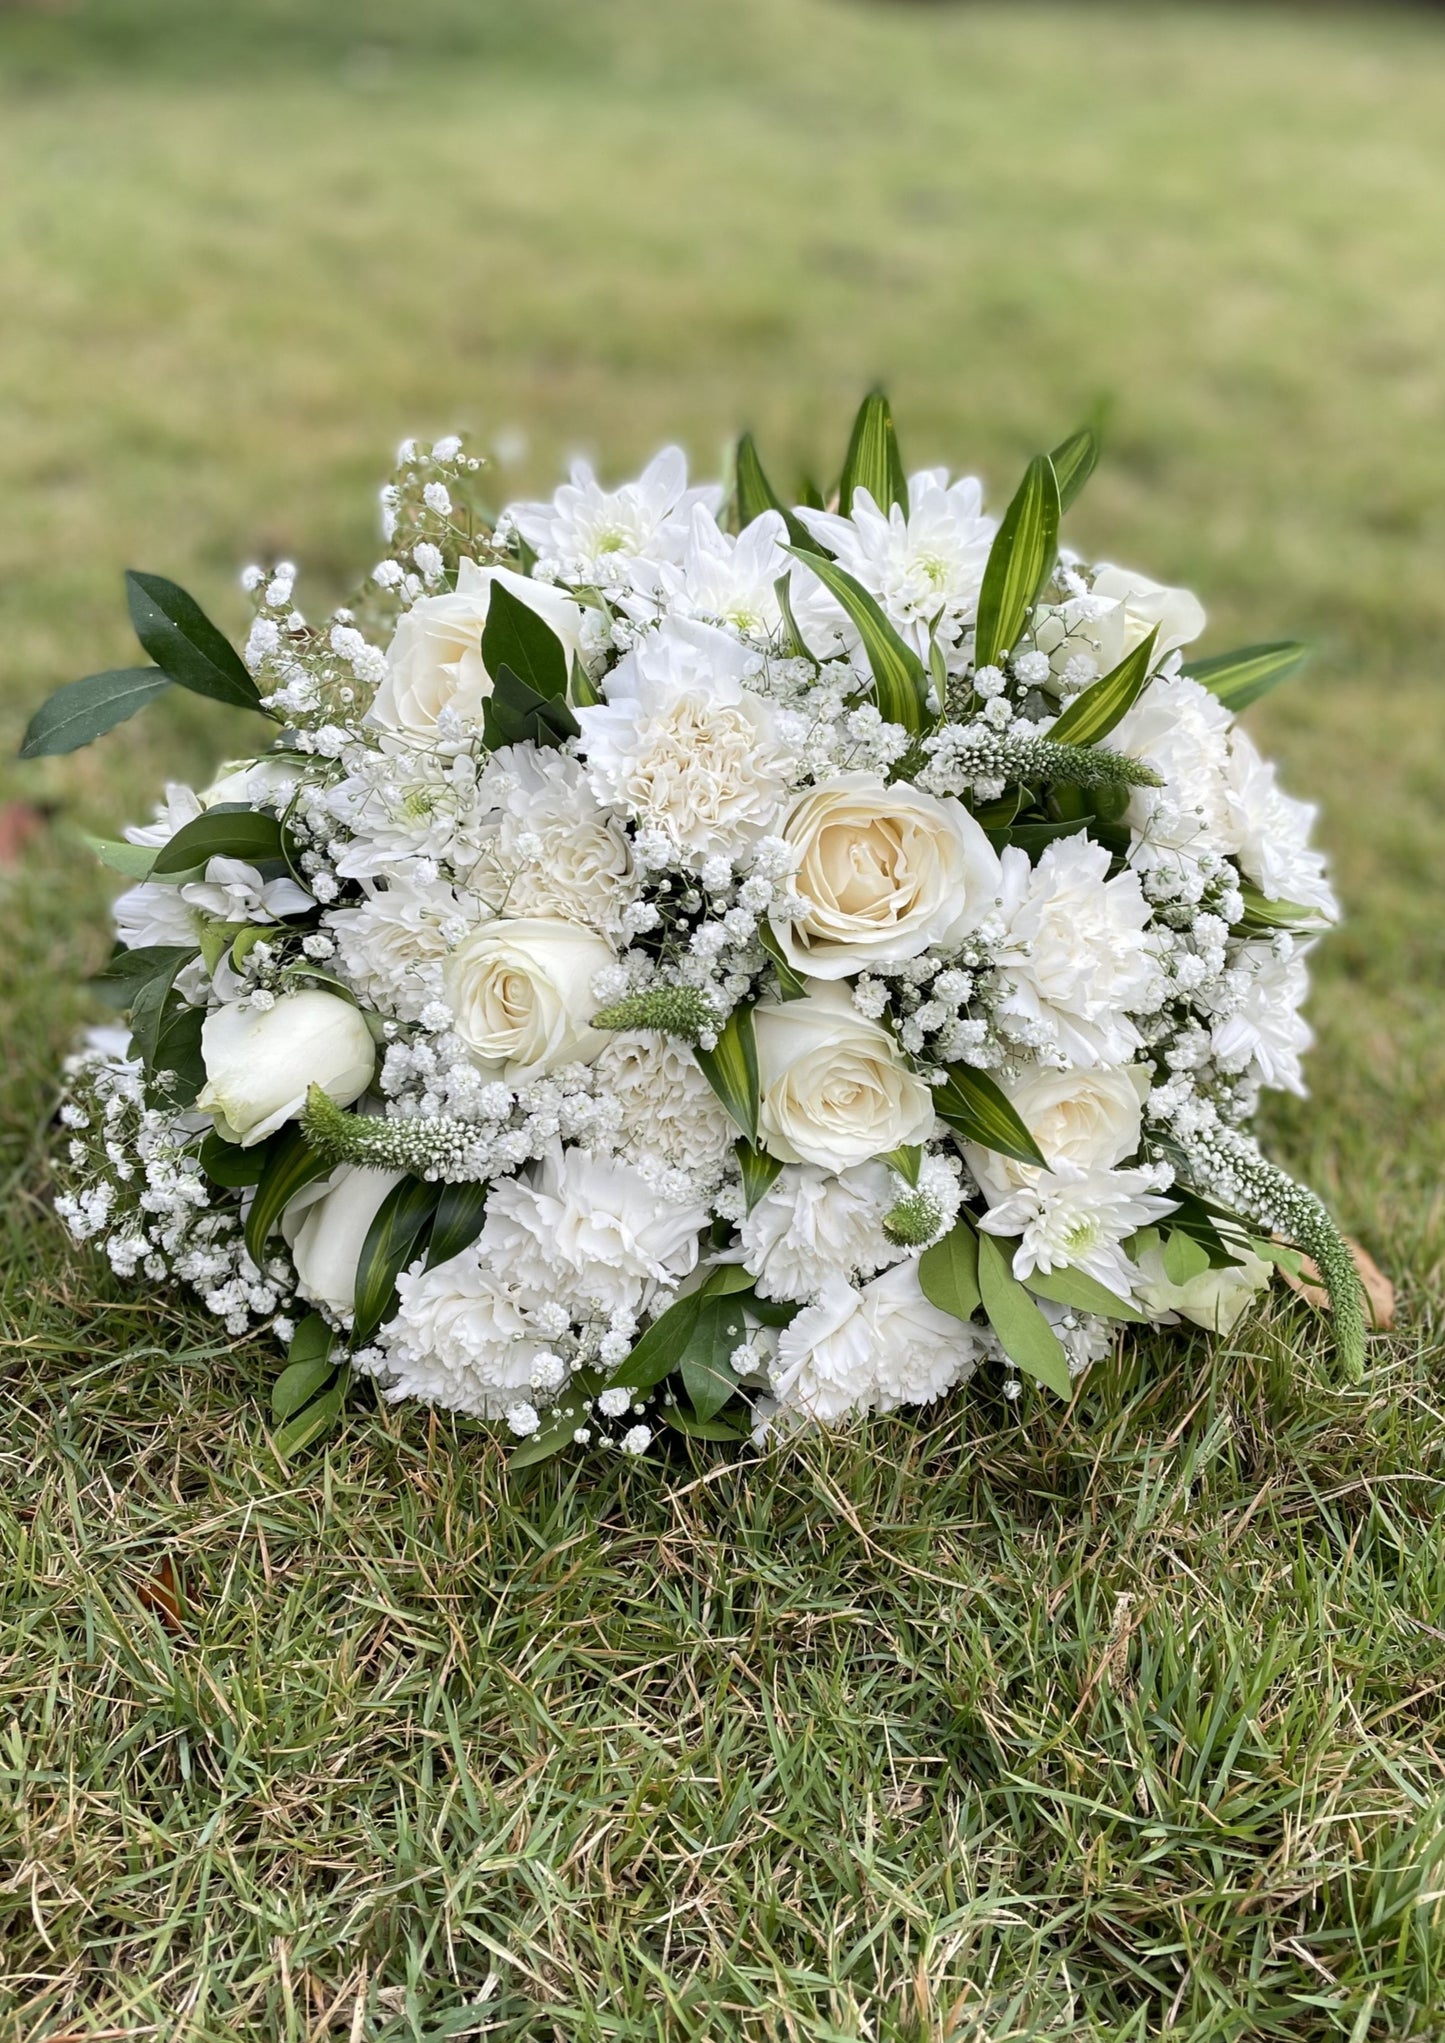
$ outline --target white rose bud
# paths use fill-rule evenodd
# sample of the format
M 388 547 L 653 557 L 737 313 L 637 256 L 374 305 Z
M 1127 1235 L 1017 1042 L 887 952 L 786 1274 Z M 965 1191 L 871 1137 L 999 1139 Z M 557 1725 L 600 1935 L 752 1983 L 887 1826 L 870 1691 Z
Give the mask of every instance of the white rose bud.
M 1157 626 L 1159 634 L 1155 650 L 1157 659 L 1197 639 L 1205 629 L 1206 615 L 1196 596 L 1187 589 L 1160 584 L 1139 573 L 1107 565 L 1095 575 L 1093 595 L 1122 605 L 1122 638 L 1113 665 L 1142 643 Z
M 306 1188 L 288 1204 L 280 1225 L 296 1266 L 300 1296 L 340 1314 L 353 1309 L 358 1262 L 369 1228 L 384 1199 L 405 1174 L 401 1172 L 344 1165 L 326 1181 Z
M 542 1075 L 568 1063 L 592 1061 L 606 1044 L 607 1036 L 589 1026 L 598 1004 L 590 989 L 597 974 L 616 961 L 611 945 L 583 926 L 560 920 L 516 918 L 481 924 L 451 956 L 445 970 L 446 991 L 456 1030 L 482 1068 L 512 1085 Z
M 1050 1167 L 1064 1160 L 1086 1171 L 1114 1168 L 1138 1152 L 1142 1129 L 1141 1105 L 1149 1089 L 1150 1075 L 1141 1065 L 1057 1069 L 1035 1066 L 1013 1081 L 1000 1081 L 1001 1088 L 1033 1136 Z M 985 1198 L 993 1205 L 1039 1179 L 1038 1169 L 978 1145 L 964 1144 L 964 1154 Z
M 844 987 L 813 980 L 806 997 L 782 1004 L 760 1003 L 754 1012 L 760 1086 L 759 1130 L 764 1147 L 783 1162 L 811 1162 L 838 1172 L 899 1146 L 924 1142 L 935 1120 L 932 1088 L 905 1065 L 888 1031 L 857 1013 Z
M 202 1025 L 201 1048 L 207 1082 L 197 1100 L 197 1109 L 214 1114 L 218 1132 L 245 1148 L 260 1142 L 302 1111 L 309 1086 L 318 1085 L 340 1106 L 350 1105 L 367 1089 L 375 1069 L 375 1047 L 363 1015 L 348 1001 L 317 988 L 281 996 L 266 1010 L 231 1003 L 212 1012 Z
M 481 567 L 469 559 L 460 562 L 456 591 L 418 599 L 399 621 L 387 654 L 387 674 L 368 713 L 368 721 L 394 733 L 424 740 L 432 737 L 441 712 L 451 710 L 465 727 L 478 724 L 494 683 L 481 654 L 481 638 L 488 616 L 493 586 L 499 583 L 541 617 L 558 638 L 570 666 L 572 656 L 580 652 L 583 609 L 552 587 L 502 567 Z
M 789 811 L 782 833 L 800 854 L 795 886 L 810 904 L 803 918 L 774 922 L 774 932 L 789 964 L 816 979 L 839 979 L 872 965 L 916 957 L 932 946 L 949 950 L 982 921 L 996 903 L 1000 886 L 1000 862 L 984 831 L 959 801 L 884 782 L 876 773 L 844 773 L 803 795 Z
M 1219 1335 L 1228 1336 L 1272 1277 L 1271 1266 L 1249 1249 L 1236 1252 L 1238 1260 L 1223 1269 L 1207 1269 L 1181 1285 L 1171 1282 L 1165 1272 L 1162 1251 L 1152 1247 L 1136 1259 L 1140 1274 L 1134 1293 L 1145 1310 L 1168 1323 L 1168 1315 L 1177 1315 Z

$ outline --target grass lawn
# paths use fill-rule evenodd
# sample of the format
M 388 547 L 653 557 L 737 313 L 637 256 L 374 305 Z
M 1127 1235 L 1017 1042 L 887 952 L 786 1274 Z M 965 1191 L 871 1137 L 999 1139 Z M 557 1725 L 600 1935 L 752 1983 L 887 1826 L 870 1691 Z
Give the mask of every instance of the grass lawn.
M 83 0 L 0 12 L 0 739 L 9 758 L 31 708 L 59 680 L 132 659 L 118 577 L 127 564 L 175 575 L 234 628 L 244 561 L 291 555 L 318 610 L 374 557 L 374 490 L 403 431 L 528 432 L 502 488 L 530 492 L 580 443 L 617 468 L 676 435 L 705 463 L 747 421 L 774 469 L 835 457 L 861 388 L 886 374 L 911 458 L 976 463 L 998 496 L 1103 393 L 1116 399 L 1108 460 L 1075 514 L 1075 542 L 1201 589 L 1213 648 L 1291 634 L 1316 641 L 1314 664 L 1250 717 L 1297 792 L 1318 796 L 1351 922 L 1319 955 L 1313 1101 L 1271 1113 L 1273 1141 L 1399 1281 L 1402 1320 L 1355 1391 L 1336 1386 L 1318 1324 L 1283 1305 L 1228 1344 L 1131 1342 L 1067 1413 L 973 1389 L 931 1425 L 889 1420 L 761 1462 L 663 1460 L 508 1484 L 480 1428 L 359 1399 L 341 1435 L 288 1469 L 268 1452 L 258 1398 L 275 1364 L 176 1298 L 139 1296 L 66 1249 L 47 1207 L 46 1146 L 57 1064 L 88 1005 L 79 980 L 104 957 L 106 887 L 77 838 L 144 813 L 163 772 L 199 776 L 237 735 L 194 702 L 170 703 L 73 760 L 5 769 L 0 814 L 0 1251 L 5 1382 L 0 1727 L 0 2034 L 6 2041 L 489 2038 L 515 2043 L 1022 2043 L 1022 2039 L 1438 2038 L 1445 2030 L 1445 1503 L 1441 1282 L 1445 1251 L 1445 600 L 1445 16 L 1427 10 L 726 0 L 414 0 L 414 6 Z

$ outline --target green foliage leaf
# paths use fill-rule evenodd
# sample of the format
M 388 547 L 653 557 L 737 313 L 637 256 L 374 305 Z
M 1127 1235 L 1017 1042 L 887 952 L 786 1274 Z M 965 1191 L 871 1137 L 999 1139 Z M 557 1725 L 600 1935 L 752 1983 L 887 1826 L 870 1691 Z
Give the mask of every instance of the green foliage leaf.
M 1050 456 L 1057 482 L 1061 512 L 1067 511 L 1079 495 L 1098 463 L 1101 452 L 1100 436 L 1093 427 L 1087 426 L 1076 431 L 1054 448 Z
M 125 577 L 130 616 L 141 645 L 162 672 L 178 685 L 208 698 L 236 706 L 261 710 L 260 696 L 253 679 L 232 646 L 184 589 L 163 577 L 130 570 Z
M 1086 1273 L 1073 1269 L 1059 1269 L 1047 1274 L 1037 1272 L 1027 1280 L 1026 1287 L 1030 1292 L 1070 1308 L 1132 1323 L 1148 1324 L 1148 1315 L 1118 1296 Z
M 939 1309 L 963 1321 L 970 1320 L 982 1301 L 978 1275 L 979 1259 L 979 1238 L 969 1220 L 960 1218 L 950 1232 L 923 1253 L 918 1264 L 919 1281 L 925 1296 Z
M 1234 712 L 1239 712 L 1296 672 L 1309 657 L 1309 648 L 1297 642 L 1277 642 L 1246 647 L 1205 660 L 1190 662 L 1186 672 Z
M 319 1313 L 311 1313 L 298 1324 L 288 1349 L 288 1363 L 272 1384 L 271 1405 L 273 1420 L 279 1424 L 301 1411 L 314 1397 L 331 1383 L 336 1373 L 333 1331 Z
M 543 1418 L 537 1432 L 521 1440 L 508 1455 L 508 1470 L 520 1470 L 551 1458 L 573 1443 L 575 1430 L 591 1423 L 591 1415 L 585 1408 L 585 1401 L 594 1398 L 603 1385 L 602 1374 L 593 1370 L 581 1370 L 576 1373 L 557 1406 Z
M 490 1187 L 487 1183 L 455 1182 L 442 1185 L 427 1247 L 427 1269 L 432 1268 L 458 1255 L 477 1239 L 485 1220 L 487 1198 Z
M 331 1386 L 315 1398 L 293 1417 L 284 1422 L 273 1435 L 272 1443 L 275 1453 L 283 1460 L 289 1459 L 332 1430 L 342 1415 L 346 1388 L 349 1382 L 349 1371 L 340 1371 Z
M 889 623 L 875 599 L 837 563 L 796 547 L 786 549 L 810 569 L 841 605 L 860 634 L 875 684 L 875 700 L 881 716 L 915 733 L 923 729 L 928 689 L 926 672 L 920 660 Z
M 747 1326 L 741 1295 L 705 1295 L 679 1360 L 683 1385 L 698 1419 L 711 1419 L 737 1390 L 737 1378 L 728 1365 L 729 1354 L 747 1339 Z
M 739 526 L 745 527 L 769 510 L 777 511 L 784 520 L 790 541 L 795 547 L 815 550 L 817 545 L 800 519 L 786 506 L 773 488 L 762 466 L 752 435 L 744 432 L 738 443 L 736 453 L 736 489 Z
M 922 1158 L 924 1153 L 923 1145 L 906 1145 L 886 1152 L 881 1159 L 892 1167 L 910 1187 L 917 1188 L 920 1179 Z
M 247 1149 L 226 1140 L 213 1128 L 204 1137 L 198 1153 L 202 1169 L 213 1182 L 228 1189 L 246 1188 L 258 1183 L 264 1171 L 269 1152 L 267 1144 L 259 1144 Z
M 154 667 L 106 671 L 63 685 L 44 701 L 29 722 L 18 755 L 23 759 L 64 754 L 81 748 L 135 714 L 170 685 L 169 678 Z
M 888 399 L 881 390 L 873 390 L 864 400 L 854 421 L 839 487 L 839 513 L 846 518 L 851 513 L 855 491 L 864 487 L 885 515 L 894 503 L 907 509 L 907 482 Z
M 565 695 L 568 679 L 568 665 L 564 647 L 540 615 L 498 580 L 492 584 L 481 642 L 481 657 L 489 674 L 496 676 L 506 667 L 542 700 Z
M 774 589 L 787 632 L 789 642 L 796 656 L 808 660 L 817 672 L 820 662 L 807 643 L 798 624 L 792 607 L 790 577 L 787 572 L 776 578 Z M 794 541 L 800 548 L 802 543 Z
M 150 1068 L 155 1072 L 169 1072 L 171 1077 L 163 1092 L 167 1103 L 176 1107 L 190 1107 L 206 1082 L 201 1044 L 206 1009 L 175 999 L 167 1005 L 162 1015 Z
M 750 1143 L 756 1146 L 758 1129 L 759 1078 L 753 1007 L 741 1004 L 733 1010 L 712 1051 L 694 1045 L 694 1056 L 714 1091 Z
M 1272 901 L 1245 881 L 1241 886 L 1243 913 L 1236 927 L 1247 933 L 1255 933 L 1325 926 L 1327 919 L 1318 908 L 1287 901 Z
M 1050 741 L 1092 746 L 1118 724 L 1142 692 L 1150 677 L 1158 633 L 1157 628 L 1107 675 L 1085 688 L 1064 710 L 1049 732 Z
M 153 869 L 156 877 L 179 874 L 203 867 L 213 855 L 241 859 L 253 864 L 283 857 L 283 832 L 277 817 L 242 805 L 218 804 L 183 826 L 156 854 Z
M 580 727 L 562 692 L 551 696 L 541 694 L 507 665 L 495 672 L 493 692 L 483 707 L 483 738 L 489 750 L 528 741 L 543 747 L 557 747 L 580 734 Z
M 142 988 L 154 979 L 163 978 L 166 991 L 181 966 L 197 955 L 196 947 L 144 946 L 130 949 L 118 948 L 106 965 L 90 982 L 93 988 L 110 1003 L 121 1008 L 129 1007 Z
M 1032 461 L 1003 518 L 991 548 L 980 593 L 976 631 L 975 666 L 994 665 L 1017 644 L 1056 560 L 1060 505 L 1060 489 L 1049 457 L 1042 454 Z
M 1182 1286 L 1206 1272 L 1211 1265 L 1207 1247 L 1183 1229 L 1175 1227 L 1163 1236 L 1162 1254 L 1165 1273 L 1171 1283 Z
M 182 966 L 195 956 L 196 952 L 167 947 L 156 947 L 155 954 L 160 961 L 147 975 L 129 986 L 130 1023 L 135 1049 L 148 1071 L 155 1067 L 160 1033 L 174 979 Z M 135 952 L 127 955 L 138 958 L 143 953 Z
M 993 1079 L 982 1071 L 960 1064 L 949 1067 L 945 1084 L 934 1089 L 935 1112 L 967 1140 L 1027 1164 L 1046 1166 L 1046 1160 L 1026 1125 Z
M 574 655 L 571 667 L 568 693 L 570 705 L 574 707 L 587 707 L 599 705 L 603 699 L 579 657 Z
M 83 832 L 81 840 L 102 865 L 135 881 L 143 880 L 149 876 L 155 859 L 156 847 L 97 837 Z
M 983 1307 L 1007 1355 L 1015 1364 L 1066 1400 L 1073 1394 L 1066 1354 L 1051 1325 L 1023 1285 L 1013 1275 L 1007 1250 L 991 1233 L 978 1234 L 978 1276 Z
M 713 1269 L 698 1289 L 677 1300 L 650 1325 L 611 1376 L 607 1384 L 642 1391 L 652 1389 L 679 1365 L 696 1328 L 703 1307 L 709 1299 L 750 1290 L 753 1279 L 738 1265 L 722 1265 Z
M 759 925 L 759 940 L 773 961 L 775 979 L 779 996 L 784 1003 L 807 996 L 807 989 L 803 979 L 786 959 L 779 939 L 769 923 L 764 922 Z
M 750 1213 L 783 1169 L 781 1162 L 742 1137 L 734 1146 L 739 1163 L 747 1209 Z
M 660 1407 L 659 1415 L 668 1426 L 687 1437 L 715 1443 L 731 1443 L 745 1441 L 749 1436 L 745 1429 L 722 1418 L 711 1416 L 704 1418 L 676 1401 L 673 1405 Z
M 397 1274 L 416 1256 L 423 1233 L 430 1225 L 439 1205 L 441 1185 L 410 1176 L 402 1178 L 389 1192 L 373 1218 L 358 1259 L 354 1296 L 355 1304 L 351 1343 L 353 1349 L 365 1346 L 395 1308 Z
M 328 1174 L 332 1166 L 312 1149 L 301 1132 L 293 1123 L 274 1137 L 245 1224 L 245 1244 L 252 1259 L 259 1267 L 264 1261 L 266 1244 L 290 1200 L 307 1185 Z

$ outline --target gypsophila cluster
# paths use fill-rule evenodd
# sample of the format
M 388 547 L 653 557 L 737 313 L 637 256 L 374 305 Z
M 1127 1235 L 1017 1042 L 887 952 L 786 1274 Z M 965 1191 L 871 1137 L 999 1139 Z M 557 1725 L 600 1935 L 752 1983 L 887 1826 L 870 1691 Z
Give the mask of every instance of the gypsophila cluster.
M 676 448 L 615 489 L 580 463 L 553 497 L 486 510 L 481 464 L 455 439 L 405 447 L 382 502 L 386 551 L 349 607 L 308 622 L 289 562 L 245 573 L 253 620 L 238 656 L 173 585 L 146 577 L 150 602 L 270 728 L 270 741 L 199 793 L 179 786 L 108 855 L 127 875 L 108 980 L 131 1031 L 76 1061 L 61 1118 L 61 1219 L 126 1278 L 189 1283 L 233 1333 L 268 1324 L 317 1370 L 294 1427 L 338 1408 L 343 1363 L 381 1388 L 501 1424 L 520 1461 L 581 1445 L 629 1458 L 678 1433 L 740 1438 L 937 1402 L 985 1364 L 1068 1391 L 1133 1320 L 1191 1320 L 1226 1334 L 1266 1284 L 1276 1236 L 1314 1255 L 1336 1295 L 1340 1347 L 1354 1367 L 1364 1337 L 1348 1260 L 1320 1203 L 1265 1162 L 1247 1129 L 1263 1089 L 1302 1090 L 1308 950 L 1337 912 L 1304 806 L 1283 793 L 1235 713 L 1291 662 L 1285 648 L 1197 665 L 1204 613 L 1191 593 L 1058 550 L 1057 513 L 1098 451 L 1086 433 L 1037 463 L 1004 521 L 973 478 L 899 471 L 887 404 L 873 396 L 833 503 L 780 509 L 748 447 L 732 491 L 692 481 Z M 171 638 L 142 638 L 182 686 Z

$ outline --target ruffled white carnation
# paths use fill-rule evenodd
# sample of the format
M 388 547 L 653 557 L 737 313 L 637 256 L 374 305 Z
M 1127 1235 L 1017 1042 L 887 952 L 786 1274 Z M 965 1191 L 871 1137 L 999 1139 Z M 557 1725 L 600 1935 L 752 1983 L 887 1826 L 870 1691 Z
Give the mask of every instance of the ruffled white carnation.
M 1275 765 L 1262 759 L 1246 731 L 1235 729 L 1231 737 L 1227 775 L 1227 796 L 1232 832 L 1231 847 L 1246 878 L 1269 900 L 1289 902 L 1316 910 L 1324 922 L 1338 919 L 1339 905 L 1326 877 L 1324 855 L 1310 847 L 1309 838 L 1318 811 L 1315 806 L 1289 797 L 1278 786 Z
M 504 1180 L 493 1189 L 478 1249 L 481 1258 L 539 1296 L 558 1301 L 577 1319 L 641 1310 L 659 1288 L 673 1288 L 697 1266 L 700 1233 L 710 1218 L 705 1203 L 668 1201 L 632 1164 L 554 1145 L 545 1159 L 526 1176 Z
M 745 1266 L 754 1277 L 760 1297 L 802 1302 L 818 1298 L 834 1275 L 867 1276 L 899 1258 L 904 1251 L 888 1241 L 881 1223 L 895 1199 L 892 1174 L 882 1163 L 864 1164 L 837 1174 L 807 1163 L 787 1166 L 738 1227 Z
M 921 1293 L 915 1261 L 899 1263 L 859 1291 L 839 1274 L 830 1277 L 816 1302 L 804 1308 L 781 1334 L 772 1367 L 772 1390 L 781 1410 L 796 1411 L 824 1425 L 872 1411 L 933 1402 L 973 1371 L 984 1349 L 981 1331 L 938 1310 Z
M 1081 833 L 1050 843 L 1034 867 L 1024 851 L 1010 846 L 1002 855 L 1002 911 L 1006 933 L 996 957 L 1004 992 L 1000 1005 L 1000 1021 L 1021 1039 L 1054 1048 L 1078 1065 L 1126 1062 L 1142 1040 L 1132 1016 L 1157 1008 L 1163 987 L 1149 937 L 1150 910 L 1137 877 L 1130 871 L 1109 879 L 1110 853 Z
M 1308 991 L 1308 973 L 1304 953 L 1287 937 L 1277 944 L 1263 942 L 1244 945 L 1229 978 L 1236 991 L 1236 1005 L 1212 1027 L 1211 1045 L 1214 1058 L 1224 1071 L 1253 1075 L 1264 1085 L 1306 1095 L 1301 1059 L 1313 1042 L 1313 1032 L 1300 1010 Z
M 579 762 L 560 752 L 520 743 L 492 756 L 478 784 L 478 804 L 489 812 L 482 831 L 482 853 L 466 882 L 494 913 L 514 917 L 558 918 L 581 923 L 608 935 L 616 932 L 622 911 L 636 893 L 632 854 L 618 817 L 598 804 Z
M 384 1394 L 390 1402 L 410 1397 L 482 1418 L 501 1418 L 531 1387 L 539 1360 L 551 1350 L 533 1318 L 545 1297 L 516 1281 L 515 1272 L 488 1255 L 481 1242 L 428 1271 L 403 1272 L 397 1279 L 399 1310 L 387 1328 L 376 1366 L 384 1379 Z
M 424 884 L 403 877 L 384 884 L 368 883 L 368 895 L 360 906 L 332 911 L 323 919 L 339 948 L 331 968 L 343 976 L 361 1001 L 382 1014 L 415 1023 L 426 1006 L 442 997 L 444 965 L 459 929 L 464 930 L 481 918 L 481 904 L 441 880 Z
M 652 1177 L 661 1169 L 682 1171 L 699 1191 L 715 1191 L 729 1161 L 738 1131 L 687 1046 L 655 1032 L 629 1031 L 612 1035 L 595 1065 L 595 1092 L 615 1106 L 619 1118 L 613 1140 L 619 1153 Z
M 1130 828 L 1154 846 L 1191 853 L 1226 855 L 1235 848 L 1237 833 L 1228 784 L 1231 716 L 1216 697 L 1194 680 L 1182 676 L 1155 679 L 1107 737 L 1111 748 L 1152 765 L 1164 780 L 1160 788 L 1133 788 L 1125 815 Z

